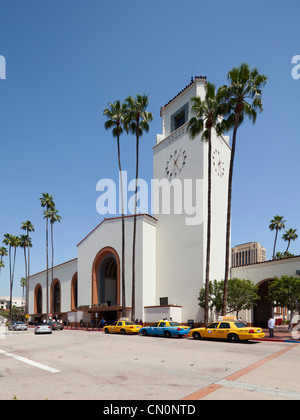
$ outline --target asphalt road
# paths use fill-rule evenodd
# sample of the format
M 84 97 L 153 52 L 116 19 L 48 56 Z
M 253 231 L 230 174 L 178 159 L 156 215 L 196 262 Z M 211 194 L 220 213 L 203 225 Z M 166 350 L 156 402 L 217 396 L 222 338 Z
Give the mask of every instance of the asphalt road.
M 230 343 L 224 342 L 171 338 L 114 335 L 96 331 L 55 331 L 50 335 L 34 335 L 32 330 L 25 332 L 7 332 L 0 337 L 0 400 L 11 400 L 15 397 L 21 400 L 106 400 L 186 401 L 211 399 L 252 400 L 300 400 L 300 344 L 269 342 Z

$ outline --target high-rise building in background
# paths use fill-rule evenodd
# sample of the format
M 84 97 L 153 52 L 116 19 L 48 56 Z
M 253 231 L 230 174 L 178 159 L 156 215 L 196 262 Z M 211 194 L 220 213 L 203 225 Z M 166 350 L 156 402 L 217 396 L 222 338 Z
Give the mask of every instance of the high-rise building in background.
M 231 266 L 234 267 L 253 264 L 266 261 L 266 252 L 265 248 L 261 246 L 258 242 L 248 242 L 250 243 L 241 244 L 236 246 L 232 249 L 232 253 Z

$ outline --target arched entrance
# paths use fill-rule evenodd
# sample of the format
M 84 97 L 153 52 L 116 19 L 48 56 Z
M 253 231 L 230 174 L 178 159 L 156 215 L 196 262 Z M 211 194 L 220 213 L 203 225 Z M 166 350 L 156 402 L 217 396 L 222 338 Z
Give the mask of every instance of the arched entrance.
M 61 287 L 60 282 L 57 278 L 53 280 L 53 283 L 51 289 L 51 294 L 50 292 L 51 298 L 51 303 L 52 312 L 53 314 L 57 314 L 61 312 Z
M 71 310 L 75 310 L 78 305 L 78 277 L 77 272 L 73 275 L 71 285 Z
M 269 290 L 269 283 L 273 281 L 273 279 L 266 279 L 258 284 L 259 287 L 258 292 L 260 299 L 258 302 L 257 306 L 254 307 L 253 320 L 255 326 L 263 328 L 267 328 L 268 317 L 273 315 L 274 309 L 271 301 L 267 298 Z
M 97 255 L 94 261 L 92 273 L 92 305 L 95 306 L 108 306 L 107 307 L 120 305 L 120 263 L 118 254 L 112 247 L 105 247 Z
M 42 288 L 40 284 L 38 284 L 35 286 L 34 295 L 34 313 L 40 315 L 42 314 Z

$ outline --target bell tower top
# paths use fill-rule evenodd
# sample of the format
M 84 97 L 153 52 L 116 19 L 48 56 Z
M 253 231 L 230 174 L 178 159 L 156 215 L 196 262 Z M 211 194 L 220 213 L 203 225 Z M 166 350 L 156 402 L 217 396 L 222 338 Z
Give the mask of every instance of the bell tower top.
M 160 114 L 162 118 L 162 134 L 157 135 L 156 143 L 158 144 L 186 123 L 188 122 L 191 117 L 191 98 L 195 96 L 199 96 L 204 99 L 205 95 L 205 91 L 206 77 L 200 76 L 195 76 L 195 78 L 192 78 L 190 83 L 172 99 L 165 105 L 161 107 Z

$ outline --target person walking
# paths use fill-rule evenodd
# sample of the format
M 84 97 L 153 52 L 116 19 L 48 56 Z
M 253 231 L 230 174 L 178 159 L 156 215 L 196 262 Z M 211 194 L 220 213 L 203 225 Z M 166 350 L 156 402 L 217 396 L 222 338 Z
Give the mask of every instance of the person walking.
M 274 332 L 275 322 L 273 317 L 271 315 L 268 319 L 268 323 L 269 335 L 270 338 L 274 337 Z

